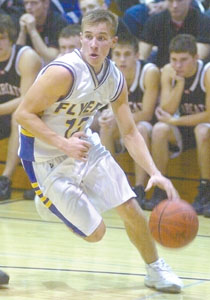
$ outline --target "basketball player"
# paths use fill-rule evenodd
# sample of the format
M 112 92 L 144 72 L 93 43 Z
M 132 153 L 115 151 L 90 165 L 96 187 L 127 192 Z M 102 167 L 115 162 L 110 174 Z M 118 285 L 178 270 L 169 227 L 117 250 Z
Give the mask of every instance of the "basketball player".
M 173 151 L 173 156 L 188 148 L 197 147 L 198 163 L 200 168 L 201 176 L 200 184 L 198 188 L 198 194 L 195 199 L 193 205 L 198 214 L 203 214 L 205 205 L 210 201 L 210 129 L 210 63 L 205 63 L 198 59 L 196 41 L 194 37 L 190 35 L 184 34 L 175 37 L 170 44 L 170 63 L 163 67 L 161 79 L 161 106 L 157 108 L 156 113 L 159 122 L 154 125 L 152 136 L 152 155 L 160 171 L 165 175 L 171 150 Z M 145 208 L 150 210 L 160 201 L 166 198 L 166 193 L 157 186 L 150 201 L 145 202 Z
M 116 35 L 117 21 L 113 14 L 107 10 L 99 9 L 86 14 L 82 20 L 81 51 L 76 50 L 57 59 L 43 69 L 35 83 L 28 92 L 16 112 L 16 118 L 22 127 L 20 135 L 21 140 L 19 153 L 26 171 L 40 199 L 50 211 L 59 217 L 73 232 L 89 242 L 96 242 L 101 240 L 105 233 L 105 225 L 100 214 L 114 207 L 124 222 L 126 230 L 130 239 L 140 252 L 146 264 L 147 274 L 145 281 L 145 285 L 167 292 L 180 292 L 182 284 L 179 278 L 168 268 L 163 259 L 159 259 L 154 242 L 150 235 L 146 219 L 143 215 L 140 207 L 135 199 L 135 195 L 129 185 L 125 175 L 110 154 L 101 144 L 98 134 L 90 132 L 89 127 L 94 116 L 98 109 L 110 103 L 117 119 L 125 145 L 134 159 L 144 168 L 151 177 L 147 186 L 147 190 L 153 185 L 157 185 L 165 189 L 170 200 L 176 199 L 178 195 L 172 184 L 167 178 L 163 177 L 154 164 L 144 141 L 136 127 L 128 105 L 126 84 L 122 74 L 115 66 L 113 62 L 106 58 L 110 50 L 116 43 L 117 39 Z
M 0 139 L 9 138 L 7 157 L 6 164 L 1 177 L 0 178 L 0 200 L 2 200 L 10 198 L 11 192 L 11 177 L 15 170 L 18 160 L 17 152 L 18 148 L 18 128 L 17 123 L 13 119 L 12 115 L 21 100 L 21 96 L 24 95 L 33 82 L 37 74 L 41 68 L 41 64 L 40 59 L 36 53 L 29 46 L 19 46 L 14 44 L 15 40 L 15 28 L 10 17 L 2 13 L 0 16 Z
M 135 37 L 130 34 L 122 34 L 118 37 L 118 41 L 117 43 L 112 51 L 112 60 L 116 63 L 117 67 L 121 70 L 125 78 L 128 88 L 128 95 L 129 105 L 135 122 L 138 129 L 142 135 L 148 147 L 150 147 L 150 140 L 152 128 L 152 120 L 159 91 L 159 86 L 160 76 L 159 69 L 154 64 L 139 60 L 138 43 Z M 120 133 L 112 110 L 109 110 L 108 115 L 105 109 L 99 119 L 99 122 L 101 127 L 100 134 L 102 144 L 110 151 L 112 155 L 116 152 L 115 142 L 120 140 Z M 147 176 L 146 172 L 136 163 L 134 163 L 135 169 L 135 184 L 134 191 L 137 195 L 137 200 L 143 209 L 145 192 L 144 191 L 144 187 Z
M 72 52 L 75 48 L 80 49 L 81 46 L 80 37 L 81 28 L 79 24 L 72 24 L 63 28 L 59 34 L 58 41 L 60 55 L 61 55 Z

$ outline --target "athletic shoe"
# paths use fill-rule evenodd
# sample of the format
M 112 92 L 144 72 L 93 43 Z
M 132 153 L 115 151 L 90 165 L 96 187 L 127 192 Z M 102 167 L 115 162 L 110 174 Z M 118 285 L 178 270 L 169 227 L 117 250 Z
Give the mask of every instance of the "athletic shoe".
M 34 200 L 35 196 L 35 192 L 34 189 L 27 189 L 29 190 L 25 190 L 23 196 L 24 199 L 27 200 Z
M 209 218 L 210 218 L 210 199 L 209 199 L 207 204 L 203 207 L 203 216 Z
M 208 203 L 210 199 L 210 187 L 209 183 L 205 180 L 200 180 L 200 185 L 198 187 L 198 193 L 192 205 L 198 215 L 202 215 L 204 211 L 204 209 Z
M 167 265 L 163 259 L 159 259 L 155 262 L 150 264 L 146 264 L 147 276 L 146 274 L 145 280 L 144 282 L 147 287 L 154 288 L 159 291 L 164 292 L 176 293 L 180 293 L 183 286 L 183 284 L 181 280 L 172 272 L 171 268 Z
M 144 188 L 142 185 L 137 185 L 139 186 L 136 186 L 132 188 L 134 192 L 135 192 L 137 196 L 136 199 L 139 205 L 143 210 L 144 208 L 144 202 L 146 201 L 145 197 L 145 193 Z
M 11 182 L 9 178 L 5 176 L 1 175 L 3 176 L 0 176 L 0 200 L 5 200 L 10 198 L 11 194 Z
M 150 211 L 152 211 L 154 207 L 158 204 L 163 200 L 167 199 L 167 195 L 165 191 L 156 186 L 154 189 L 153 195 L 152 195 L 151 199 L 145 201 L 144 205 L 144 209 Z
M 0 285 L 4 285 L 9 283 L 9 276 L 4 272 L 0 270 Z

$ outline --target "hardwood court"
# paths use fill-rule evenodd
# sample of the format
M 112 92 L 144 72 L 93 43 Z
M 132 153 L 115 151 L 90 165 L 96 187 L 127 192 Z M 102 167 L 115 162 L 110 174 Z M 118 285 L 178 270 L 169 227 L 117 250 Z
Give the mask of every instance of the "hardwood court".
M 16 194 L 12 200 L 0 202 L 0 235 L 1 239 L 0 256 L 0 268 L 10 274 L 10 286 L 0 288 L 0 300 L 26 300 L 33 299 L 40 300 L 44 299 L 57 300 L 101 300 L 105 299 L 120 300 L 143 300 L 147 299 L 164 300 L 195 300 L 210 299 L 210 262 L 209 258 L 210 240 L 210 220 L 200 216 L 200 228 L 197 238 L 188 246 L 180 250 L 168 250 L 158 246 L 160 255 L 172 266 L 174 270 L 183 280 L 185 286 L 181 294 L 163 294 L 145 287 L 143 283 L 145 272 L 144 264 L 137 251 L 131 244 L 127 237 L 121 221 L 114 210 L 107 213 L 103 216 L 108 229 L 102 242 L 90 244 L 74 236 L 61 222 L 47 222 L 41 220 L 35 210 L 34 201 L 21 200 L 21 194 Z

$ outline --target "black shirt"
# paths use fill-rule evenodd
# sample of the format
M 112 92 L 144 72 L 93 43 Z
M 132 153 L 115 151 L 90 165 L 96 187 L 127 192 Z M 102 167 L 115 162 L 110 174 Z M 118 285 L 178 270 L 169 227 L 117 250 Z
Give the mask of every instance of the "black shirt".
M 67 21 L 62 17 L 62 15 L 54 11 L 50 10 L 47 16 L 47 18 L 45 24 L 41 27 L 37 28 L 37 29 L 45 44 L 49 47 L 53 47 L 58 48 L 58 36 L 62 28 L 63 28 L 68 25 L 69 25 Z M 30 46 L 33 46 L 29 35 L 27 35 L 27 40 L 26 44 Z
M 192 8 L 190 8 L 188 14 L 185 19 L 181 27 L 177 28 L 177 26 L 172 22 L 170 12 L 166 10 L 160 13 L 150 17 L 146 23 L 145 23 L 143 31 L 140 37 L 141 40 L 147 43 L 154 45 L 158 47 L 157 59 L 158 60 L 154 62 L 160 67 L 164 65 L 169 62 L 169 44 L 172 39 L 178 34 L 190 34 L 197 38 L 197 42 L 204 43 L 210 43 L 210 17 L 203 14 Z

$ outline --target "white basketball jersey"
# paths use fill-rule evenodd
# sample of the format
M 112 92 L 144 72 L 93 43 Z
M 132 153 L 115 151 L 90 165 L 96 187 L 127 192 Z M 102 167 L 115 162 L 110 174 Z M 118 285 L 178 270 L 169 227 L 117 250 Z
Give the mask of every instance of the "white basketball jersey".
M 41 118 L 46 125 L 58 134 L 67 138 L 77 131 L 86 131 L 90 126 L 94 116 L 99 109 L 104 106 L 117 99 L 121 93 L 124 82 L 124 78 L 122 74 L 117 68 L 111 60 L 107 59 L 105 61 L 102 70 L 102 76 L 97 76 L 95 73 L 93 68 L 83 60 L 79 50 L 73 50 L 75 51 L 58 58 L 42 69 L 38 77 L 42 76 L 46 69 L 52 66 L 57 65 L 62 66 L 69 70 L 73 77 L 73 84 L 66 98 L 60 99 L 44 111 Z M 19 155 L 24 160 L 37 161 L 44 161 L 63 155 L 64 153 L 56 148 L 34 137 L 22 127 L 20 133 L 20 144 Z

